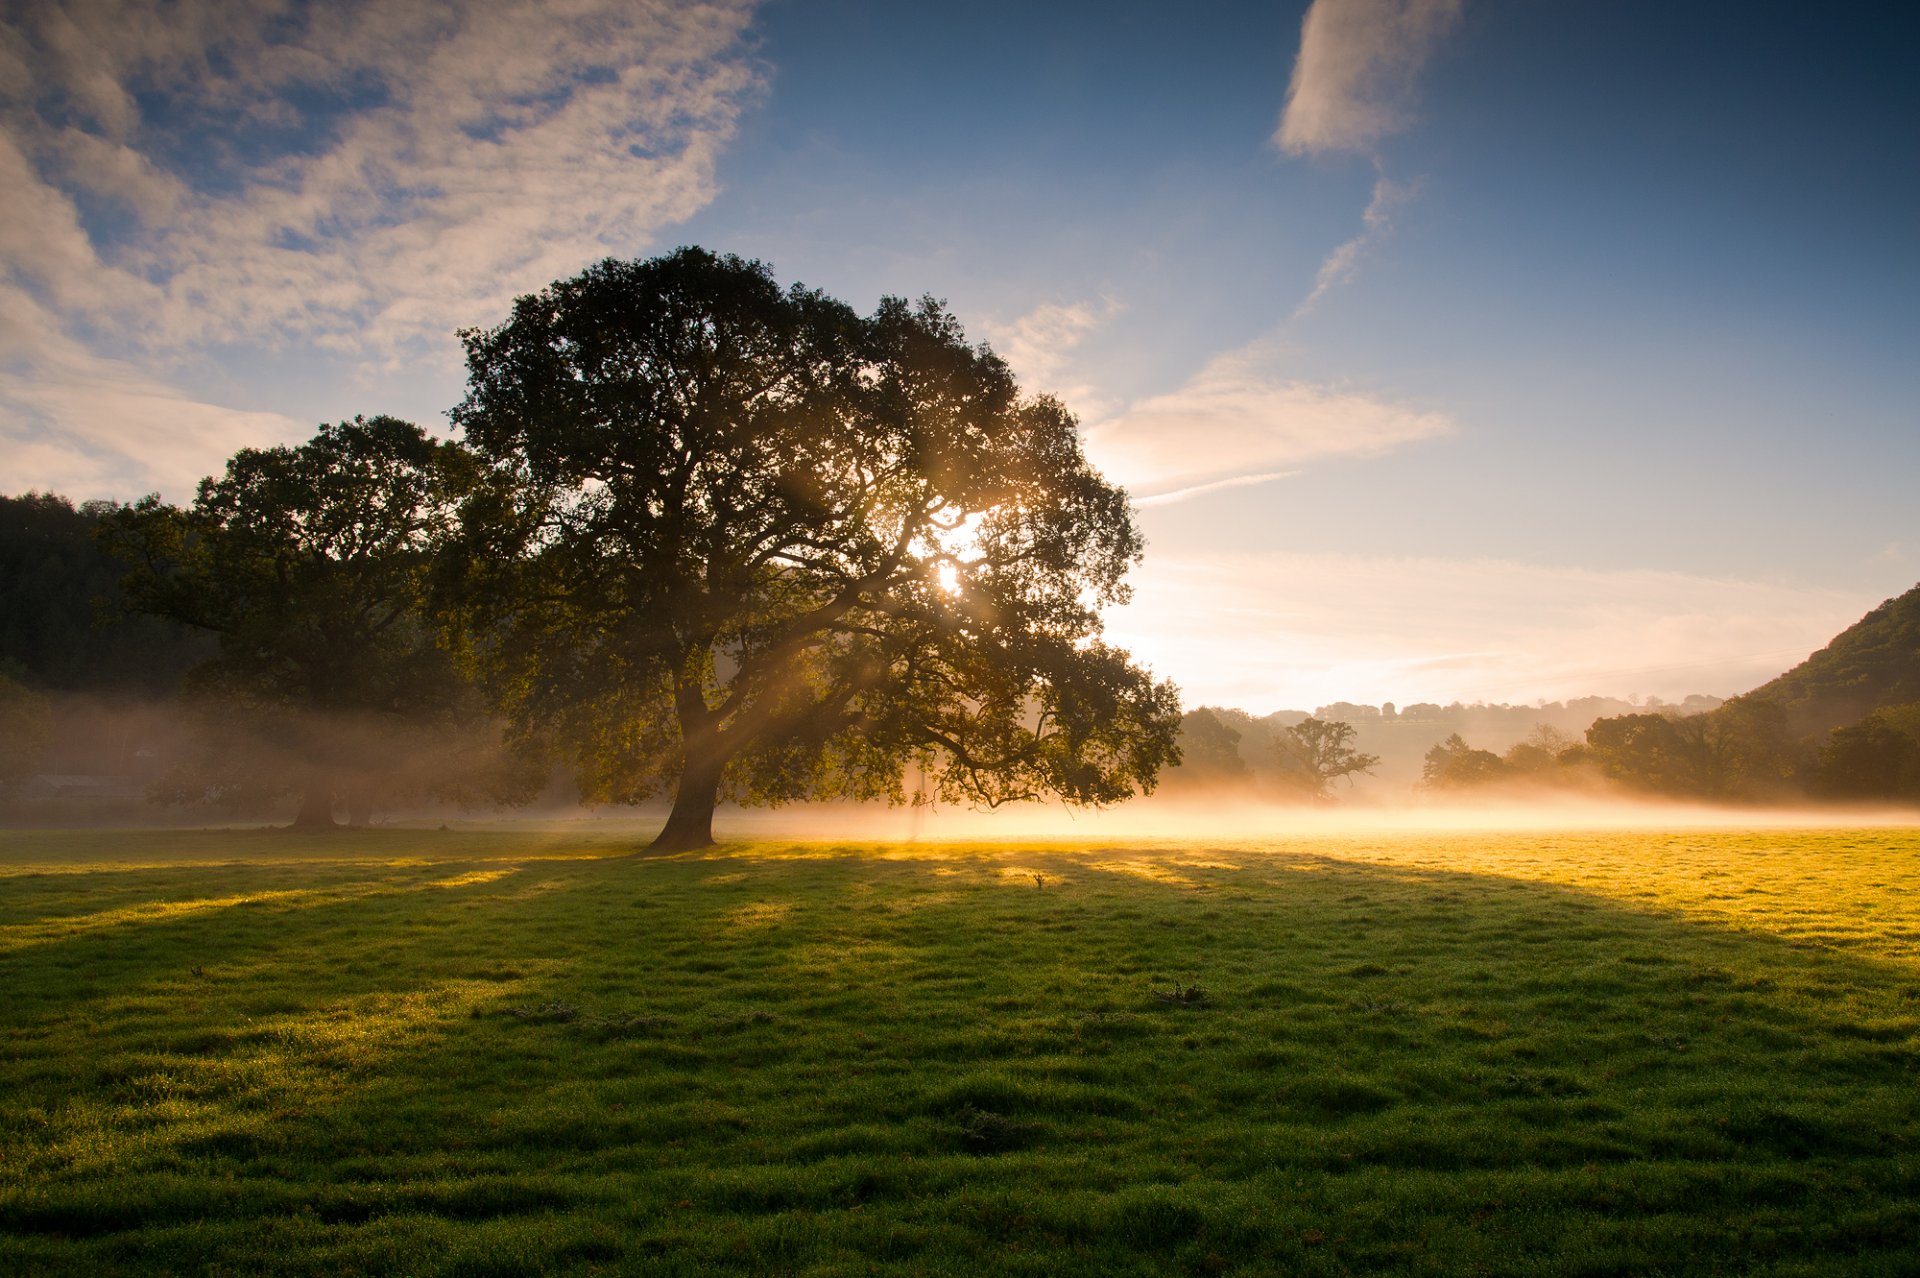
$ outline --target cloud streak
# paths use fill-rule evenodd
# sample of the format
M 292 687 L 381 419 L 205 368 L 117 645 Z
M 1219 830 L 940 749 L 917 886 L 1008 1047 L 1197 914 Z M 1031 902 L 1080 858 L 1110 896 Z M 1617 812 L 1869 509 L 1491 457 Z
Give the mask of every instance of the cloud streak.
M 1416 194 L 1417 183 L 1396 183 L 1382 175 L 1377 179 L 1368 205 L 1362 214 L 1362 229 L 1359 234 L 1335 248 L 1322 262 L 1313 287 L 1292 314 L 1296 319 L 1305 314 L 1328 292 L 1350 280 L 1357 270 L 1361 260 L 1379 238 L 1391 231 L 1394 211 Z
M 1455 425 L 1447 414 L 1417 411 L 1355 390 L 1288 379 L 1280 370 L 1280 354 L 1264 341 L 1215 357 L 1176 391 L 1137 402 L 1118 418 L 1086 428 L 1086 447 L 1091 458 L 1108 477 L 1132 490 L 1143 505 L 1166 504 L 1230 486 L 1273 479 L 1307 461 L 1338 456 L 1379 455 L 1411 442 L 1450 434 Z
M 1300 47 L 1274 144 L 1292 155 L 1368 150 L 1381 140 L 1409 126 L 1417 76 L 1442 37 L 1459 21 L 1463 0 L 1314 0 L 1303 20 Z

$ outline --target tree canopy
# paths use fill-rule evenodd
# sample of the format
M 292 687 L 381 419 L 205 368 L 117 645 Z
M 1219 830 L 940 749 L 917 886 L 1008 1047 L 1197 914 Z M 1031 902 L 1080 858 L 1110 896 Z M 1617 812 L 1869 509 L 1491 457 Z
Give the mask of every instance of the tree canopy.
M 828 796 L 943 798 L 992 805 L 1054 793 L 1075 804 L 1119 801 L 1176 759 L 1177 695 L 1101 640 L 1100 608 L 1127 598 L 1123 577 L 1142 552 L 1126 496 L 1087 464 L 1071 414 L 1053 398 L 1023 395 L 1003 361 L 970 344 L 943 305 L 888 298 L 868 317 L 812 289 L 780 287 L 759 263 L 688 248 L 654 260 L 605 262 L 519 301 L 499 328 L 464 333 L 471 390 L 453 416 L 470 444 L 508 479 L 514 498 L 470 525 L 474 625 L 490 646 L 497 689 L 519 728 L 569 752 L 587 797 L 634 803 L 672 785 L 675 805 L 657 847 L 705 846 L 717 796 L 762 802 Z M 909 766 L 929 779 L 924 793 L 904 790 Z
M 132 566 L 124 586 L 135 607 L 215 633 L 219 652 L 189 673 L 188 691 L 203 713 L 203 756 L 197 769 L 173 780 L 173 797 L 198 797 L 206 792 L 297 791 L 305 797 L 297 824 L 331 824 L 335 794 L 363 804 L 371 791 L 392 790 L 420 759 L 444 752 L 444 741 L 429 750 L 426 734 L 481 710 L 423 609 L 437 552 L 456 525 L 458 504 L 475 490 L 481 472 L 461 446 L 432 439 L 412 423 L 382 416 L 326 425 L 303 446 L 240 450 L 220 477 L 203 480 L 191 508 L 179 509 L 152 496 L 114 513 L 105 532 L 110 545 Z

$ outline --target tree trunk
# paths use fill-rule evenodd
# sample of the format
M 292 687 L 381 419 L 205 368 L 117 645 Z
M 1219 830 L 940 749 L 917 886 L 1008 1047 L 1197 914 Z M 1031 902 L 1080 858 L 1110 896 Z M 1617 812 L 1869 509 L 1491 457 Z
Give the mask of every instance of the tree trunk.
M 297 830 L 328 829 L 335 827 L 333 811 L 333 796 L 330 784 L 324 777 L 313 777 L 309 782 L 302 796 L 302 802 L 290 828 Z
M 713 759 L 689 757 L 678 782 L 673 807 L 663 829 L 647 850 L 651 852 L 677 852 L 699 850 L 713 845 L 712 822 L 722 770 L 721 763 Z
M 363 791 L 351 790 L 344 796 L 348 819 L 348 825 L 355 828 L 366 828 L 370 826 L 374 807 L 371 796 Z

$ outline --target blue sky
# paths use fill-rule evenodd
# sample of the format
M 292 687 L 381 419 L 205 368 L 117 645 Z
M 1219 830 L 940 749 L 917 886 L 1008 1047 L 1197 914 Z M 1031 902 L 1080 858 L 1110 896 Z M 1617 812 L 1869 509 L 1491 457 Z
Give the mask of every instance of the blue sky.
M 1319 0 L 1314 4 L 909 4 L 835 0 L 669 4 L 461 4 L 99 3 L 12 5 L 0 33 L 0 488 L 183 498 L 237 446 L 302 439 L 319 420 L 386 410 L 439 427 L 463 387 L 454 329 L 498 322 L 511 298 L 607 254 L 642 255 L 690 242 L 744 254 L 865 308 L 883 293 L 939 295 L 1034 388 L 1060 394 L 1082 417 L 1090 453 L 1139 497 L 1150 554 L 1112 631 L 1199 701 L 1268 709 L 1326 702 L 1731 693 L 1763 680 L 1920 575 L 1920 303 L 1920 80 L 1909 69 L 1920 18 L 1897 7 L 1493 0 Z

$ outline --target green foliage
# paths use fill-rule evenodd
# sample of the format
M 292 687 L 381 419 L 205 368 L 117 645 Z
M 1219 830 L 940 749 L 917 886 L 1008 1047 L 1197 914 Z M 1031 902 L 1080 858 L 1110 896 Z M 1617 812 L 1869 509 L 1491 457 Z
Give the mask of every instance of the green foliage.
M 307 819 L 330 824 L 333 792 L 389 799 L 423 788 L 423 773 L 456 783 L 464 753 L 484 750 L 484 708 L 462 677 L 427 608 L 438 552 L 451 538 L 459 504 L 481 487 L 481 473 L 465 450 L 388 416 L 325 425 L 303 446 L 240 450 L 221 476 L 203 481 L 192 507 L 182 510 L 150 497 L 110 515 L 102 536 L 130 566 L 124 587 L 135 608 L 216 634 L 219 653 L 190 672 L 188 691 L 203 730 L 200 760 L 160 788 L 162 798 L 241 801 L 293 790 L 309 796 Z M 512 773 L 490 755 L 486 767 L 504 777 Z
M 501 699 L 521 732 L 564 744 L 588 798 L 632 803 L 676 784 L 676 805 L 661 846 L 705 845 L 717 792 L 751 803 L 838 796 L 904 798 L 907 769 L 918 768 L 941 798 L 992 805 L 1052 793 L 1079 804 L 1117 802 L 1176 759 L 1177 695 L 1100 641 L 1099 608 L 1126 598 L 1123 576 L 1142 551 L 1125 496 L 1087 465 L 1071 415 L 1052 398 L 1024 398 L 1002 360 L 969 344 L 940 304 L 886 299 L 870 318 L 799 286 L 781 291 L 764 265 L 687 248 L 656 260 L 603 263 L 519 301 L 502 327 L 465 333 L 471 391 L 454 415 L 470 444 L 510 480 L 513 500 L 470 522 L 469 599 Z
M 1792 799 L 1798 795 L 1807 750 L 1791 735 L 1787 713 L 1778 704 L 1752 694 L 1730 700 L 1697 720 L 1711 796 L 1748 801 Z
M 1332 781 L 1371 771 L 1380 761 L 1378 756 L 1360 752 L 1352 745 L 1356 732 L 1351 724 L 1339 721 L 1325 721 L 1310 717 L 1297 724 L 1274 731 L 1273 737 L 1283 785 L 1294 792 L 1317 799 L 1327 797 Z
M 1713 788 L 1708 748 L 1699 721 L 1654 713 L 1639 713 L 1598 720 L 1588 730 L 1586 735 L 1591 757 L 1607 777 L 1636 789 L 1672 796 L 1711 794 Z
M 1633 789 L 1669 796 L 1747 802 L 1796 798 L 1805 753 L 1788 735 L 1786 716 L 1778 705 L 1751 695 L 1731 700 L 1707 714 L 1687 716 L 1659 713 L 1642 713 L 1597 720 L 1588 731 L 1586 756 L 1608 777 Z
M 1909 937 L 1920 927 L 1920 844 L 1912 831 L 1588 833 L 1383 837 L 1089 848 L 736 845 L 717 855 L 624 860 L 633 835 L 467 830 L 313 835 L 290 860 L 284 836 L 246 831 L 0 835 L 0 936 L 8 990 L 0 1020 L 0 1270 L 10 1274 L 1121 1274 L 1896 1274 L 1910 1271 L 1920 1219 L 1915 1088 L 1920 1022 Z M 1045 892 L 1006 870 L 1045 872 Z
M 1880 709 L 1852 725 L 1835 729 L 1819 753 L 1815 775 L 1817 788 L 1827 796 L 1848 799 L 1915 802 L 1920 799 L 1920 703 Z
M 1909 781 L 1906 737 L 1892 718 L 1903 704 L 1920 703 L 1920 587 L 1881 605 L 1793 670 L 1703 715 L 1633 714 L 1598 720 L 1588 732 L 1589 755 L 1608 776 L 1635 789 L 1677 797 L 1743 801 L 1791 800 L 1810 790 L 1826 798 L 1913 801 L 1920 793 Z
M 124 568 L 97 542 L 96 531 L 118 508 L 110 503 L 87 503 L 76 509 L 66 497 L 30 492 L 20 497 L 0 497 L 0 670 L 38 689 L 160 696 L 175 693 L 185 670 L 208 655 L 209 645 L 191 631 L 156 618 L 130 615 L 118 583 Z

